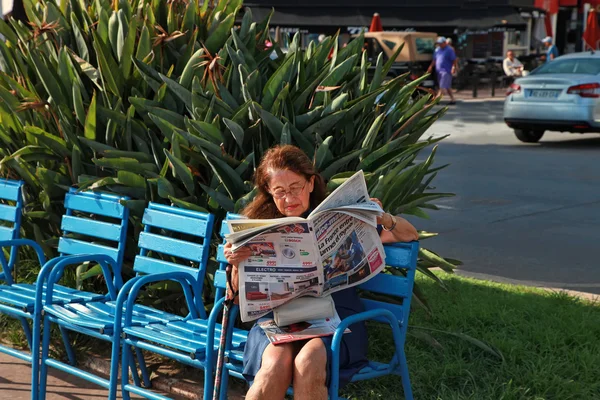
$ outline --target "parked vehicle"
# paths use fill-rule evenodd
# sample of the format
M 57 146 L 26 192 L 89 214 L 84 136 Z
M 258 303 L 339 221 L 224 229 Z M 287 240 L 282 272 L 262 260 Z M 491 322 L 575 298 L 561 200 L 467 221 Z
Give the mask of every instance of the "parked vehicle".
M 533 71 L 526 77 L 517 79 L 508 89 L 504 107 L 504 119 L 507 125 L 513 129 L 517 138 L 523 142 L 533 143 L 540 140 L 546 130 L 553 131 L 581 133 L 600 132 L 600 53 L 584 52 L 561 56 L 550 62 L 542 65 Z
M 393 64 L 388 74 L 388 78 L 393 78 L 402 74 L 410 72 L 411 81 L 425 74 L 432 60 L 435 47 L 436 33 L 426 32 L 384 32 L 370 32 L 364 34 L 365 42 L 365 47 L 368 56 L 372 63 L 373 70 L 379 53 L 383 53 L 384 57 L 384 61 L 388 61 L 394 54 L 400 45 L 405 45 Z M 435 84 L 433 77 L 422 82 L 422 86 L 426 88 L 433 88 Z

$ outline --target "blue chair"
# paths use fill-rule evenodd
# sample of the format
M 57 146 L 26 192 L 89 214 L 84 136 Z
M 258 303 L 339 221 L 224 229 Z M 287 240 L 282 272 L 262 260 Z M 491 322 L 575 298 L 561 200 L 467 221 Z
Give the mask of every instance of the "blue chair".
M 122 286 L 108 284 L 108 302 L 91 302 L 61 305 L 49 304 L 45 307 L 44 326 L 54 323 L 63 328 L 110 342 L 112 346 L 110 376 L 108 380 L 49 358 L 49 335 L 44 331 L 42 350 L 42 364 L 40 376 L 40 395 L 44 399 L 48 366 L 67 372 L 109 389 L 109 399 L 116 399 L 119 359 L 119 353 L 122 345 L 123 397 L 129 398 L 129 391 L 153 398 L 162 398 L 141 386 L 130 347 L 134 346 L 140 364 L 144 386 L 150 387 L 149 376 L 144 364 L 141 349 L 152 351 L 175 359 L 179 356 L 189 359 L 192 365 L 197 364 L 202 356 L 201 352 L 193 353 L 193 343 L 186 330 L 176 331 L 180 323 L 183 327 L 189 319 L 206 318 L 202 297 L 203 284 L 209 252 L 213 223 L 213 215 L 154 203 L 150 203 L 143 216 L 144 229 L 138 240 L 139 253 L 134 261 L 134 269 L 138 275 Z M 189 313 L 186 318 L 135 303 L 142 286 L 161 281 L 175 281 L 182 286 Z M 54 295 L 54 285 L 61 266 L 57 265 L 48 278 L 47 297 L 50 301 Z M 183 351 L 183 356 L 165 348 L 171 345 Z M 134 385 L 128 385 L 130 369 L 134 380 Z
M 59 240 L 58 249 L 60 256 L 46 262 L 42 249 L 37 243 L 26 239 L 18 239 L 18 228 L 13 234 L 13 239 L 0 241 L 1 247 L 11 247 L 11 256 L 8 264 L 3 263 L 4 272 L 3 277 L 8 284 L 0 286 L 0 312 L 16 317 L 22 322 L 32 353 L 27 353 L 0 346 L 0 351 L 32 363 L 32 398 L 37 398 L 38 388 L 39 356 L 39 347 L 41 332 L 41 316 L 42 304 L 63 304 L 102 300 L 106 296 L 57 285 L 55 287 L 56 294 L 53 299 L 48 299 L 44 293 L 47 277 L 56 265 L 79 265 L 85 262 L 109 263 L 119 269 L 122 263 L 129 211 L 119 203 L 121 197 L 90 192 L 79 192 L 72 188 L 65 198 L 66 213 L 62 220 L 63 235 Z M 22 246 L 30 246 L 36 251 L 39 261 L 42 266 L 35 284 L 24 284 L 14 283 L 7 272 L 12 270 L 16 261 L 17 249 Z M 75 364 L 75 356 L 66 331 L 61 328 L 61 333 L 69 361 Z M 112 218 L 112 223 L 104 222 L 89 218 L 92 214 Z M 13 188 L 12 200 L 19 201 L 21 186 L 17 190 Z M 20 221 L 20 205 L 17 205 L 18 211 L 15 217 L 15 227 Z M 96 244 L 97 239 L 109 240 L 111 243 Z M 28 319 L 33 321 L 33 331 L 29 331 Z M 9 209 L 3 208 L 6 216 Z
M 390 325 L 395 348 L 390 363 L 371 361 L 353 377 L 352 382 L 367 380 L 392 374 L 401 376 L 405 398 L 409 400 L 413 399 L 404 347 L 406 336 L 419 247 L 419 242 L 386 244 L 384 247 L 386 252 L 386 264 L 391 267 L 405 271 L 405 276 L 400 276 L 381 273 L 359 286 L 363 293 L 369 292 L 394 296 L 402 299 L 402 305 L 362 298 L 366 311 L 344 319 L 338 328 L 332 340 L 332 356 L 330 382 L 328 390 L 330 399 L 339 399 L 339 354 L 341 341 L 344 330 L 349 326 L 360 321 L 374 320 Z M 239 308 L 233 307 L 226 342 L 225 356 L 228 361 L 224 366 L 224 371 L 215 371 L 222 374 L 220 394 L 223 400 L 227 398 L 228 375 L 243 379 L 242 370 L 243 353 L 248 331 L 233 328 Z M 215 283 L 217 298 L 210 319 L 220 312 L 226 285 L 225 269 L 228 264 L 223 254 L 223 245 L 220 245 L 216 258 L 220 263 L 220 267 L 215 276 Z M 228 228 L 224 221 L 221 231 L 221 237 L 228 233 Z M 229 214 L 228 218 L 241 218 L 237 215 Z M 291 389 L 287 392 L 292 393 Z

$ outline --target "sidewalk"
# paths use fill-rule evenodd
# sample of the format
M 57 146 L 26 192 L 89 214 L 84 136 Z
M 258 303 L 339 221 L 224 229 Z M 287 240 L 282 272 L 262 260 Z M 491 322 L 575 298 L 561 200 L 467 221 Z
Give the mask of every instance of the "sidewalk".
M 491 89 L 487 88 L 483 88 L 478 90 L 476 98 L 473 97 L 473 93 L 471 89 L 467 89 L 459 91 L 454 91 L 453 93 L 457 101 L 468 101 L 466 102 L 475 101 L 491 101 L 489 100 L 498 101 L 504 101 L 506 89 L 504 88 L 495 88 L 495 97 L 492 97 Z
M 31 369 L 29 364 L 25 362 L 4 354 L 0 354 L 0 399 L 21 400 L 29 400 L 31 395 L 30 384 L 31 386 Z M 105 399 L 107 398 L 108 391 L 95 385 L 56 370 L 50 369 L 47 388 L 47 400 L 82 400 Z M 118 392 L 118 399 L 122 398 Z M 140 398 L 136 396 L 133 398 Z
M 148 366 L 151 372 L 152 390 L 161 395 L 177 400 L 202 400 L 203 374 L 201 370 L 183 367 L 175 369 L 159 361 L 156 366 L 151 362 Z M 106 399 L 108 394 L 106 389 L 52 368 L 49 368 L 46 400 L 85 400 Z M 30 400 L 31 369 L 28 363 L 0 353 L 0 399 L 21 400 Z M 106 378 L 110 363 L 107 359 L 91 357 L 85 360 L 81 360 L 83 369 L 92 371 Z M 245 396 L 245 385 L 230 380 L 228 398 L 232 400 L 242 400 Z M 122 399 L 119 386 L 117 393 L 117 399 Z M 142 397 L 132 394 L 131 399 L 141 399 Z

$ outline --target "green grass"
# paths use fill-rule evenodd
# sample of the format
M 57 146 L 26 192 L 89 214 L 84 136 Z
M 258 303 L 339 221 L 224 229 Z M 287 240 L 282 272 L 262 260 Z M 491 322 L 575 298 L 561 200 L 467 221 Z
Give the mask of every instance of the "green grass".
M 433 316 L 428 316 L 424 310 L 415 307 L 410 317 L 410 325 L 463 333 L 484 341 L 502 352 L 504 361 L 463 340 L 450 335 L 433 333 L 434 338 L 444 347 L 439 349 L 424 341 L 409 336 L 406 345 L 407 356 L 414 395 L 416 399 L 471 399 L 475 400 L 494 399 L 562 399 L 600 399 L 600 304 L 587 302 L 563 293 L 552 293 L 533 288 L 493 283 L 440 273 L 450 289 L 446 293 L 433 282 L 421 276 L 417 281 L 425 292 L 434 312 Z M 395 376 L 349 385 L 344 394 L 354 399 L 403 399 L 400 377 Z M 389 357 L 391 346 L 388 329 L 376 324 L 369 327 L 370 356 L 381 361 Z

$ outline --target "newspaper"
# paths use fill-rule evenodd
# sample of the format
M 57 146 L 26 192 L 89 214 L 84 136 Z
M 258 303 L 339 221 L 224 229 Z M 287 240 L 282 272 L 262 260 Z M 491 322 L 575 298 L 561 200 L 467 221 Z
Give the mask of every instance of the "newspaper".
M 255 320 L 269 313 L 273 309 L 299 296 L 324 296 L 364 282 L 380 272 L 385 267 L 385 252 L 376 228 L 376 219 L 383 211 L 378 204 L 370 200 L 363 172 L 359 171 L 336 189 L 306 218 L 294 217 L 266 220 L 241 219 L 228 221 L 230 232 L 225 239 L 232 244 L 232 251 L 244 246 L 251 249 L 253 255 L 238 266 L 240 285 L 240 315 L 243 322 Z
M 311 320 L 293 324 L 283 327 L 279 327 L 272 318 L 264 318 L 257 323 L 263 330 L 269 341 L 275 345 L 302 340 L 306 340 L 318 337 L 330 336 L 334 334 L 341 321 L 337 313 L 331 317 L 325 319 Z M 351 331 L 347 328 L 344 333 L 348 333 Z

